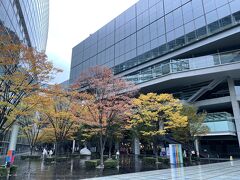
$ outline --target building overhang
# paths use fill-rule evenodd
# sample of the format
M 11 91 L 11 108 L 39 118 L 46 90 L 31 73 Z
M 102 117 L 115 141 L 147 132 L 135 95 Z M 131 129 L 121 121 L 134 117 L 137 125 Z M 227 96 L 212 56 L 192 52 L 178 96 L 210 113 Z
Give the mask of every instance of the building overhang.
M 193 104 L 198 107 L 209 106 L 213 106 L 221 104 L 225 105 L 226 104 L 231 103 L 231 101 L 230 96 L 225 96 L 227 97 L 223 97 L 210 99 L 198 101 L 197 101 Z
M 197 135 L 201 137 L 202 136 L 237 136 L 236 132 L 215 132 L 213 133 L 209 133 L 202 135 Z

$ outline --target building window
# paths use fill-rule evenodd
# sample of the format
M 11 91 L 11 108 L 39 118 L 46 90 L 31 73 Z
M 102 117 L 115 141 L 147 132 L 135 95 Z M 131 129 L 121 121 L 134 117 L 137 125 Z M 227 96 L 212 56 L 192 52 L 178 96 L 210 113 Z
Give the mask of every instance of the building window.
M 195 40 L 196 39 L 196 35 L 194 30 L 193 32 L 186 34 L 186 40 L 187 42 L 191 42 Z
M 235 21 L 238 22 L 240 21 L 240 11 L 239 11 L 233 14 L 233 16 Z
M 232 24 L 232 21 L 231 16 L 226 16 L 228 17 L 225 17 L 219 20 L 220 26 L 223 27 L 227 26 Z
M 219 22 L 217 21 L 214 22 L 208 25 L 208 29 L 210 33 L 213 33 L 219 30 Z
M 205 26 L 196 30 L 196 34 L 197 38 L 199 38 L 204 37 L 207 33 L 206 27 Z

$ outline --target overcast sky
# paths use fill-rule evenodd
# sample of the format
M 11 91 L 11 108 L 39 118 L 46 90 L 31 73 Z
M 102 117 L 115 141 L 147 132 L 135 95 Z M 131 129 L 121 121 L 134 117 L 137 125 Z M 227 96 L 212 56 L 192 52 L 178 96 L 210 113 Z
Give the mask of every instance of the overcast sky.
M 50 0 L 49 29 L 47 48 L 46 52 L 50 60 L 52 60 L 56 67 L 59 67 L 65 71 L 57 77 L 54 81 L 54 83 L 61 83 L 69 78 L 71 59 L 71 52 L 73 47 L 86 38 L 91 34 L 95 32 L 100 28 L 139 0 Z

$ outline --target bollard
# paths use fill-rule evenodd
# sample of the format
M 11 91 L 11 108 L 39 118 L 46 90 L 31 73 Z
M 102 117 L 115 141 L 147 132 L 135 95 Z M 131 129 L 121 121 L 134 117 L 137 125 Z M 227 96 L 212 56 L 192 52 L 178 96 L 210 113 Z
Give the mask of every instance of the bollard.
M 231 155 L 230 157 L 230 161 L 233 161 L 233 157 Z

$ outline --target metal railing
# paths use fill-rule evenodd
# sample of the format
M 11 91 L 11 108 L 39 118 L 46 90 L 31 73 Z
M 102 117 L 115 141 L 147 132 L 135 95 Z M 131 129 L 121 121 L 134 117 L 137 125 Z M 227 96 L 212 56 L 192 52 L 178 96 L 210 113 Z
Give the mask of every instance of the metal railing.
M 193 58 L 184 59 L 170 60 L 170 62 L 165 64 L 161 63 L 149 67 L 128 75 L 124 77 L 126 80 L 134 82 L 135 84 L 139 84 L 148 81 L 164 76 L 171 74 L 177 73 L 194 70 L 205 68 L 208 68 L 221 65 L 234 63 L 235 62 L 240 62 L 240 50 L 236 50 L 238 51 L 233 51 L 204 56 Z

